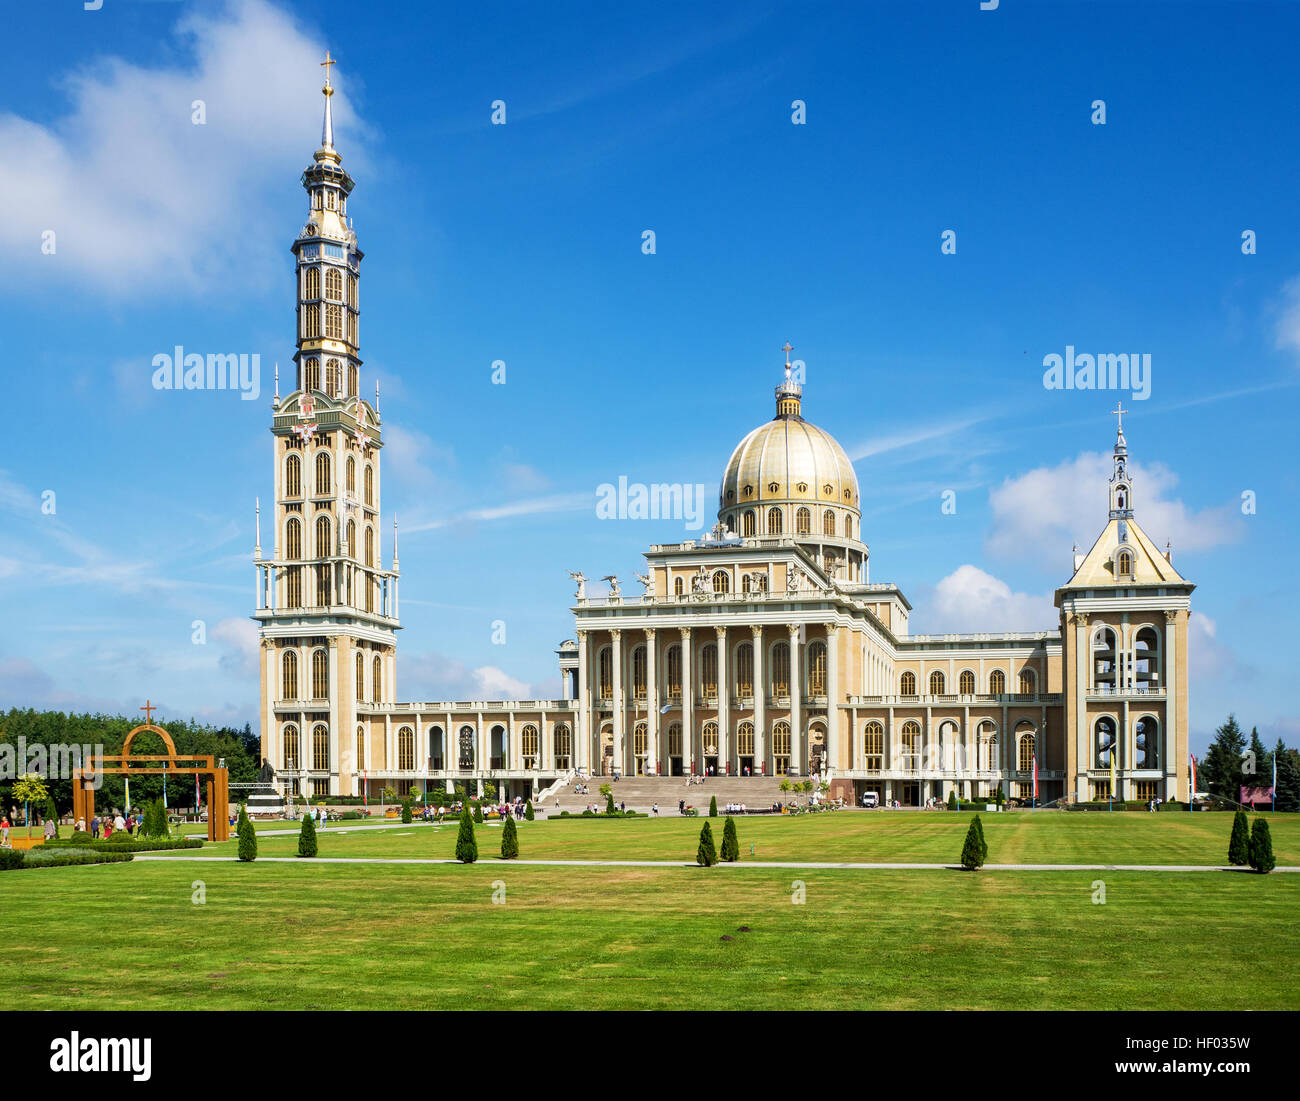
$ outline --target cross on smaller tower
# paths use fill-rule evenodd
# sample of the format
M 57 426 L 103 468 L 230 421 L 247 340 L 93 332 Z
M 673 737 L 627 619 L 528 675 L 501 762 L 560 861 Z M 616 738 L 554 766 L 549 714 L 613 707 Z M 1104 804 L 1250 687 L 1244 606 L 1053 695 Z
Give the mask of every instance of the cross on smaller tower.
M 330 67 L 338 62 L 331 57 L 329 50 L 327 50 L 326 60 L 318 64 L 326 68 L 326 75 L 325 79 L 326 87 L 330 87 Z
M 145 707 L 138 709 L 146 713 L 146 724 L 152 724 L 152 714 L 156 709 L 147 698 Z
M 1122 417 L 1125 412 L 1122 407 L 1122 402 L 1117 402 L 1117 409 L 1111 412 L 1118 416 L 1118 431 L 1122 434 Z
M 786 353 L 786 361 L 785 365 L 788 370 L 791 366 L 789 357 L 789 353 L 793 350 L 793 347 L 788 340 L 783 346 L 781 350 Z

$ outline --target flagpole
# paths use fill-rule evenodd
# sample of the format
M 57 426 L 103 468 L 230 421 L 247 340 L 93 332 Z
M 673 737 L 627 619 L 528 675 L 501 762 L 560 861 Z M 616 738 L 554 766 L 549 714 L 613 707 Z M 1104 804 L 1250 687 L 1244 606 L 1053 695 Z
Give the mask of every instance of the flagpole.
M 1116 781 L 1116 760 L 1118 744 L 1115 740 L 1110 749 L 1111 760 L 1110 763 L 1110 780 L 1108 806 L 1108 811 L 1113 811 L 1113 804 Z

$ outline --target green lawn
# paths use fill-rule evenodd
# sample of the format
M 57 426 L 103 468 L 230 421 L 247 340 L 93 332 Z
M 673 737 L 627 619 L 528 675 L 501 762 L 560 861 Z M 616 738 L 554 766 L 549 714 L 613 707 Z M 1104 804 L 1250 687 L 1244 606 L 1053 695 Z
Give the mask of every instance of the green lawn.
M 1060 813 L 982 815 L 991 863 L 1224 864 L 1232 818 L 1226 814 Z M 956 863 L 970 818 L 969 813 L 841 813 L 804 816 L 737 818 L 744 860 Z M 521 859 L 632 859 L 693 861 L 702 821 L 673 815 L 655 819 L 594 821 L 579 819 L 526 822 L 518 824 Z M 350 830 L 345 822 L 318 831 L 319 856 L 453 857 L 457 824 L 453 820 L 438 828 L 421 824 L 382 830 Z M 1277 863 L 1300 865 L 1300 815 L 1269 815 Z M 260 856 L 294 855 L 297 845 L 296 836 L 258 838 Z M 495 856 L 500 844 L 500 826 L 476 826 L 482 856 Z M 213 855 L 232 855 L 236 842 L 203 849 Z M 260 830 L 293 828 L 293 823 L 264 823 Z M 712 820 L 716 841 L 720 844 L 722 819 Z
M 7 922 L 0 940 L 0 999 L 29 1009 L 122 1008 L 875 1008 L 1296 1009 L 1300 1000 L 1294 977 L 1300 964 L 1300 876 L 1190 873 L 969 873 L 941 871 L 805 872 L 806 904 L 791 904 L 791 871 L 759 870 L 309 864 L 145 863 L 4 873 Z M 1106 905 L 1091 902 L 1096 878 L 1106 881 Z M 504 905 L 491 903 L 494 880 L 507 885 Z M 203 879 L 206 904 L 192 903 L 193 881 Z

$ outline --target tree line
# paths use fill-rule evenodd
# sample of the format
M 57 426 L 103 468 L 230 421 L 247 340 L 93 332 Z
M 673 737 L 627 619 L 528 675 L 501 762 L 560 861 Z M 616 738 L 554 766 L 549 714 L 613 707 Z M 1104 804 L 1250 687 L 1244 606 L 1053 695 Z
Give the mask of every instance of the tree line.
M 1224 798 L 1239 801 L 1241 788 L 1267 788 L 1273 785 L 1274 765 L 1276 761 L 1276 810 L 1294 812 L 1300 811 L 1300 750 L 1287 747 L 1280 737 L 1271 751 L 1265 748 L 1255 727 L 1247 740 L 1234 715 L 1230 715 L 1225 723 L 1218 727 L 1213 740 L 1203 760 L 1197 763 L 1197 784 L 1199 789 Z

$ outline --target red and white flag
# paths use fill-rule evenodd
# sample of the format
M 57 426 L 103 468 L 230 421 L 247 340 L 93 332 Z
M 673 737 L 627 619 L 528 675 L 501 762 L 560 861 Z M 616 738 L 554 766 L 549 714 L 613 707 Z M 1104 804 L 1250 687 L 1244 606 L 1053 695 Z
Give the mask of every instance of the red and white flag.
M 1033 776 L 1033 801 L 1037 804 L 1039 793 L 1037 764 L 1036 753 L 1031 756 L 1031 761 Z

